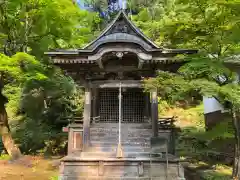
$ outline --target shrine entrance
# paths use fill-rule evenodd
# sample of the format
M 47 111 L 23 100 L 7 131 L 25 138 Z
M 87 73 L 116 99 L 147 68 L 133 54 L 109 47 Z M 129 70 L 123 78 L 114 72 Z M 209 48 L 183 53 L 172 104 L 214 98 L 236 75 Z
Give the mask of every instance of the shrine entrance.
M 122 108 L 121 106 L 122 112 L 122 123 L 142 123 L 146 121 L 146 105 L 145 101 L 146 95 L 141 88 L 122 88 Z M 117 88 L 103 88 L 105 89 L 100 89 L 99 94 L 99 112 L 100 122 L 112 122 L 114 123 L 119 122 L 119 89 Z

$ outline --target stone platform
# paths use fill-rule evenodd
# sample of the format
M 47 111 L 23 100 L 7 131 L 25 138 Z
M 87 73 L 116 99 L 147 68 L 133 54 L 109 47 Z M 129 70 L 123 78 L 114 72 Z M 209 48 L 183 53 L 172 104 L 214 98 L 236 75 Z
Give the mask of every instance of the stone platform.
M 66 157 L 62 160 L 60 174 L 60 179 L 63 180 L 127 180 L 134 180 L 138 179 L 143 180 L 175 180 L 179 179 L 184 178 L 184 172 L 183 168 L 179 164 L 179 159 L 172 155 L 168 155 L 169 162 L 168 169 L 166 163 L 166 155 L 159 157 L 150 158 L 150 154 L 145 152 L 135 153 L 125 153 L 124 158 L 116 159 L 116 153 L 88 152 L 77 152 L 73 154 Z

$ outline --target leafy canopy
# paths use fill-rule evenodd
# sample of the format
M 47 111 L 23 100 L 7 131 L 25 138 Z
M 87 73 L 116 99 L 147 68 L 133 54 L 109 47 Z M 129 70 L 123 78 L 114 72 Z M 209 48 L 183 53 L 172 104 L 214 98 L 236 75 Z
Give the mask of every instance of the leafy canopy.
M 78 6 L 70 0 L 39 0 L 35 1 L 31 0 L 23 0 L 6 1 L 8 0 L 0 2 L 0 45 L 6 55 L 13 55 L 17 52 L 27 52 L 35 55 L 42 56 L 44 52 L 51 48 L 68 48 L 77 46 L 81 46 L 92 37 L 92 32 L 94 32 L 95 24 L 98 24 L 99 19 L 96 13 L 90 13 L 86 11 L 80 10 Z

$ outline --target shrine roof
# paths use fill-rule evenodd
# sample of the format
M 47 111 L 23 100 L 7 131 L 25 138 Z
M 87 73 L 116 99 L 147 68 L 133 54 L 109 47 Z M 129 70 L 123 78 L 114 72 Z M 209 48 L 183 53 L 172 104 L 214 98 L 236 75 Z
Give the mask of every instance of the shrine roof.
M 197 53 L 197 50 L 181 49 L 172 49 L 160 48 L 140 31 L 128 17 L 124 11 L 125 10 L 121 10 L 117 15 L 115 19 L 109 24 L 95 40 L 91 42 L 83 48 L 81 49 L 64 50 L 58 49 L 54 49 L 56 50 L 44 53 L 50 56 L 73 55 L 82 55 L 93 54 L 103 45 L 112 45 L 112 43 L 129 43 L 137 45 L 141 47 L 145 52 L 152 53 L 157 52 L 163 54 L 193 54 Z
M 86 46 L 85 45 L 84 49 L 88 49 L 96 42 L 100 40 L 104 36 L 116 33 L 124 33 L 134 35 L 139 37 L 146 42 L 153 48 L 154 48 L 158 49 L 159 47 L 146 36 L 140 31 L 128 17 L 124 11 L 125 10 L 121 10 L 117 15 L 115 19 L 107 26 L 97 38 Z

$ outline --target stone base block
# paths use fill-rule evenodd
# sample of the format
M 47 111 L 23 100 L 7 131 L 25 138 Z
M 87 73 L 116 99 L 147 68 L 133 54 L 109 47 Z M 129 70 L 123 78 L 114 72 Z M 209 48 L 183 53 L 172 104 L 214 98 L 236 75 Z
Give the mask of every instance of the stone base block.
M 182 167 L 177 163 L 169 163 L 168 168 L 165 162 L 159 162 L 155 161 L 150 163 L 150 161 L 142 160 L 128 160 L 118 161 L 120 160 L 112 161 L 114 160 L 108 161 L 102 161 L 90 160 L 86 161 L 82 161 L 62 162 L 59 180 L 118 180 L 173 180 L 184 179 L 184 172 Z

